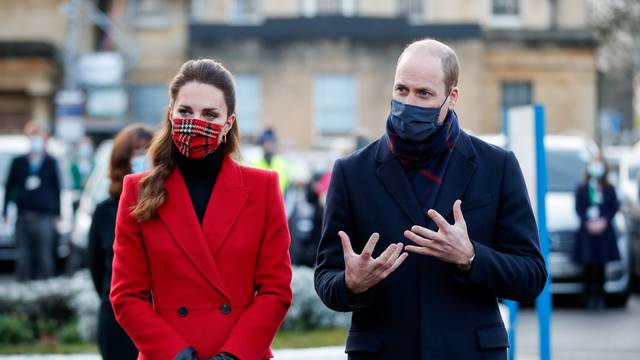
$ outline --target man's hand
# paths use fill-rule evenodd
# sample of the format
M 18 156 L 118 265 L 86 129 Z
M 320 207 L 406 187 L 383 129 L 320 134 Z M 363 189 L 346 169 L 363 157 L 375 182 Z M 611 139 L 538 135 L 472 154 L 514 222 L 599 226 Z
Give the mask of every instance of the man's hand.
M 360 256 L 354 252 L 348 236 L 343 230 L 338 233 L 341 240 L 343 249 L 345 265 L 345 280 L 347 288 L 354 294 L 359 294 L 366 291 L 384 279 L 401 265 L 408 255 L 408 253 L 402 253 L 403 243 L 392 244 L 388 246 L 380 256 L 374 259 L 372 256 L 373 251 L 379 239 L 379 234 L 373 233 L 366 244 Z
M 408 245 L 404 248 L 410 252 L 433 256 L 447 262 L 462 266 L 468 266 L 470 260 L 474 255 L 474 249 L 468 235 L 465 221 L 461 209 L 461 201 L 457 200 L 453 206 L 453 211 L 455 224 L 451 225 L 435 210 L 429 210 L 427 214 L 435 223 L 438 227 L 438 233 L 426 228 L 415 225 L 411 230 L 404 231 L 404 236 L 418 245 Z

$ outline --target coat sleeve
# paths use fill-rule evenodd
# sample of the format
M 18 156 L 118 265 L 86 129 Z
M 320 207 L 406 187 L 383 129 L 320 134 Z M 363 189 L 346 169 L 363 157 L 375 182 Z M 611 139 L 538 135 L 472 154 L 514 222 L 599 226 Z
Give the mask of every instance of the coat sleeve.
M 322 233 L 318 249 L 314 278 L 315 288 L 317 293 L 326 306 L 336 311 L 352 311 L 364 308 L 370 305 L 373 290 L 369 290 L 357 298 L 350 297 L 345 282 L 345 268 L 343 250 L 338 234 L 341 230 L 348 234 L 351 240 L 357 239 L 353 219 L 351 206 L 342 168 L 342 161 L 338 160 L 334 165 L 327 195 L 325 213 Z
M 49 157 L 51 169 L 52 183 L 54 194 L 52 208 L 53 214 L 56 216 L 60 216 L 61 204 L 61 193 L 62 189 L 61 180 L 61 175 L 57 160 L 53 157 Z
M 529 301 L 534 299 L 540 294 L 547 280 L 547 272 L 544 260 L 540 252 L 537 227 L 529 199 L 523 175 L 514 154 L 510 151 L 506 157 L 500 190 L 498 210 L 493 247 L 477 242 L 473 242 L 476 254 L 472 267 L 465 276 L 457 276 L 461 280 L 470 282 L 486 288 L 498 297 L 518 301 Z
M 587 219 L 587 210 L 589 206 L 589 203 L 586 188 L 585 186 L 581 184 L 576 189 L 574 194 L 575 204 L 575 210 L 581 222 L 581 225 L 585 223 Z
M 7 217 L 7 210 L 9 202 L 15 201 L 15 197 L 17 181 L 17 158 L 14 158 L 11 163 L 6 181 L 5 188 L 3 208 L 3 217 Z
M 137 183 L 132 180 L 131 176 L 126 176 L 124 180 L 123 189 L 118 208 L 115 232 L 114 253 L 110 298 L 117 320 L 133 341 L 140 352 L 148 359 L 172 359 L 181 351 L 189 346 L 185 339 L 179 334 L 158 314 L 154 310 L 148 300 L 151 289 L 151 279 L 143 240 L 140 225 L 133 217 L 130 212 L 136 201 Z
M 102 240 L 100 236 L 100 231 L 99 231 L 101 219 L 104 219 L 103 208 L 100 203 L 95 209 L 90 227 L 88 238 L 87 257 L 87 264 L 90 270 L 94 286 L 98 294 L 101 295 L 105 273 L 104 260 L 104 255 L 102 249 Z
M 605 203 L 603 209 L 602 216 L 606 218 L 609 223 L 612 223 L 615 216 L 618 211 L 619 211 L 620 205 L 615 188 L 609 185 L 606 188 L 607 194 L 605 198 Z
M 254 278 L 256 295 L 254 302 L 241 316 L 220 351 L 229 353 L 242 360 L 263 358 L 267 353 L 272 342 L 291 304 L 292 298 L 291 282 L 292 274 L 289 252 L 290 237 L 285 213 L 283 197 L 280 190 L 278 177 L 277 173 L 272 173 L 269 182 L 266 206 L 266 218 Z

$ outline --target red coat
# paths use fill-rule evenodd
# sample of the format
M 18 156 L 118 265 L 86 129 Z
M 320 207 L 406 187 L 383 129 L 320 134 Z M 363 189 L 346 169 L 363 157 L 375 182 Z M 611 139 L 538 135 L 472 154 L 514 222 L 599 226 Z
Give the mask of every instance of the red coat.
M 226 156 L 206 209 L 202 225 L 198 221 L 189 194 L 179 170 L 175 167 L 165 181 L 167 193 L 166 201 L 158 210 L 158 217 L 139 223 L 129 213 L 136 201 L 141 174 L 125 176 L 119 207 L 115 233 L 113 273 L 110 297 L 117 319 L 140 351 L 139 359 L 159 360 L 172 359 L 181 350 L 190 346 L 196 349 L 201 360 L 226 350 L 243 360 L 267 359 L 271 357 L 270 345 L 292 301 L 289 247 L 290 240 L 282 197 L 276 173 L 240 166 Z

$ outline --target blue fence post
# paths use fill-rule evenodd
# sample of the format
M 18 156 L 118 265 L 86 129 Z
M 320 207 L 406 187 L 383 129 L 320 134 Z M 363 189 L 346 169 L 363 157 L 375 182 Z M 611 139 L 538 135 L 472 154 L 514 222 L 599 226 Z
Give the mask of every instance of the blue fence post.
M 541 294 L 536 300 L 536 305 L 539 327 L 540 360 L 551 360 L 551 319 L 552 309 L 551 280 L 549 260 L 550 244 L 550 238 L 547 230 L 546 217 L 547 172 L 546 163 L 546 154 L 544 150 L 545 118 L 544 106 L 538 104 L 534 106 L 536 138 L 536 162 L 538 183 L 537 194 L 537 206 L 538 212 L 537 216 L 540 245 L 542 254 L 545 260 L 548 276 L 545 286 Z
M 544 258 L 549 276 L 542 292 L 536 300 L 536 309 L 539 328 L 540 360 L 551 360 L 551 320 L 552 310 L 551 279 L 549 263 L 550 241 L 546 220 L 546 207 L 547 179 L 546 154 L 544 146 L 545 124 L 545 114 L 543 105 L 533 105 L 535 146 L 536 198 L 536 213 L 541 252 Z M 517 324 L 519 309 L 518 301 L 502 300 L 509 310 L 509 338 L 511 346 L 509 350 L 509 360 L 515 360 L 517 349 Z M 502 123 L 503 133 L 507 141 L 506 147 L 509 148 L 509 113 L 506 109 L 502 114 Z

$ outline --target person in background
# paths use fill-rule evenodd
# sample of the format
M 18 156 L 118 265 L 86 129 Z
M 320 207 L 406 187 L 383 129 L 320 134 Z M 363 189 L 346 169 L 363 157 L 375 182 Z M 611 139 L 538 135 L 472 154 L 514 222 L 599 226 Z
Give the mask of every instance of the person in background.
M 71 164 L 72 186 L 73 190 L 82 190 L 93 168 L 93 157 L 94 151 L 92 142 L 90 138 L 86 137 L 77 145 L 77 153 L 75 161 Z
M 279 177 L 279 182 L 282 193 L 284 194 L 289 184 L 289 169 L 287 161 L 277 154 L 277 138 L 274 130 L 267 127 L 259 137 L 257 142 L 261 147 L 264 155 L 251 165 L 260 169 L 273 170 L 277 172 Z
M 577 188 L 575 192 L 575 208 L 580 220 L 580 226 L 576 234 L 576 239 L 573 257 L 574 262 L 583 266 L 584 272 L 584 297 L 586 307 L 593 310 L 599 310 L 605 308 L 604 295 L 605 269 L 606 263 L 620 259 L 615 232 L 612 225 L 614 217 L 619 209 L 619 202 L 614 188 L 607 180 L 608 171 L 606 165 L 600 157 L 594 157 L 587 165 L 583 182 Z
M 60 197 L 61 189 L 58 164 L 55 158 L 49 155 L 46 150 L 46 145 L 48 134 L 43 125 L 32 121 L 26 124 L 24 129 L 25 135 L 29 137 L 30 145 L 29 154 L 17 157 L 12 161 L 6 183 L 6 195 L 3 210 L 4 221 L 8 223 L 7 214 L 7 207 L 9 202 L 13 202 L 17 205 L 18 211 L 15 233 L 15 240 L 17 249 L 16 268 L 16 278 L 20 280 L 45 279 L 53 276 L 55 272 L 54 250 L 55 238 L 55 226 L 60 214 Z
M 126 174 L 137 173 L 148 170 L 150 166 L 146 152 L 154 133 L 142 124 L 131 124 L 118 133 L 114 139 L 109 168 L 109 198 L 98 204 L 95 209 L 89 233 L 88 254 L 88 264 L 95 288 L 99 295 L 101 301 L 98 317 L 98 328 L 97 339 L 103 360 L 135 360 L 138 355 L 137 349 L 116 320 L 109 298 L 117 208 L 122 189 L 123 179 Z
M 305 266 L 312 267 L 315 262 L 315 255 L 321 226 L 322 216 L 322 211 L 319 207 L 317 196 L 313 190 L 313 181 L 310 167 L 304 162 L 296 162 L 291 168 L 291 173 L 290 184 L 285 195 L 285 207 L 287 214 L 291 236 L 291 242 L 290 251 L 292 264 L 295 266 Z

